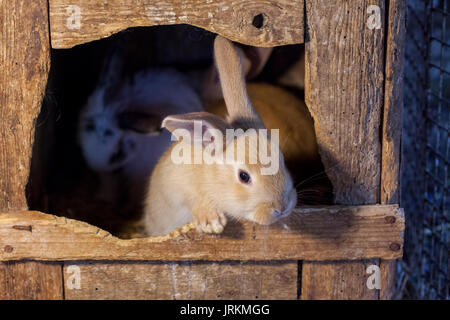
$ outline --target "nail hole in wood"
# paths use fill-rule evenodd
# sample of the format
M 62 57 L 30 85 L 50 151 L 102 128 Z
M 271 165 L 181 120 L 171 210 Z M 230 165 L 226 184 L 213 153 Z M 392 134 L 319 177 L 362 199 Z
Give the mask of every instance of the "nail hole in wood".
M 31 225 L 25 226 L 19 225 L 15 225 L 11 228 L 18 230 L 20 230 L 32 232 L 32 227 Z
M 264 23 L 264 17 L 262 13 L 258 14 L 259 15 L 254 16 L 252 23 L 253 26 L 258 29 L 262 28 Z
M 395 251 L 399 251 L 401 248 L 400 244 L 396 243 L 391 243 L 389 247 L 391 249 L 389 250 Z
M 385 219 L 386 223 L 391 224 L 395 223 L 396 219 L 394 216 L 389 216 L 385 217 Z

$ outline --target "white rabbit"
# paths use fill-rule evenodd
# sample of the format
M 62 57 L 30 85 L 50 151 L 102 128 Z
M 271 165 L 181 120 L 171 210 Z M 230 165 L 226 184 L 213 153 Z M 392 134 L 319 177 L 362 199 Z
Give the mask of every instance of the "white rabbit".
M 100 189 L 97 195 L 100 199 L 111 201 L 117 197 L 119 190 L 126 183 L 127 194 L 121 194 L 132 208 L 139 207 L 143 196 L 143 191 L 153 168 L 162 154 L 171 144 L 170 133 L 160 130 L 162 118 L 170 114 L 176 114 L 203 110 L 200 99 L 185 76 L 175 69 L 155 69 L 139 72 L 129 81 L 121 83 L 109 77 L 94 90 L 80 114 L 78 134 L 78 142 L 87 165 L 100 176 Z M 116 63 L 110 63 L 111 68 L 115 67 Z M 108 74 L 113 73 L 109 69 Z

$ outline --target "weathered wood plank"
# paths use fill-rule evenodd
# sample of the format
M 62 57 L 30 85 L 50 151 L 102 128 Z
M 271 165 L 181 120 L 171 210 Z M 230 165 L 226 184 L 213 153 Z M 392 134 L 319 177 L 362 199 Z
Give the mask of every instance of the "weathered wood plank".
M 0 263 L 0 300 L 15 300 L 19 299 L 34 300 L 58 300 L 63 298 L 62 274 L 62 267 L 61 263 L 55 263 L 33 262 L 6 262 Z
M 402 128 L 403 88 L 403 73 L 404 45 L 406 29 L 406 0 L 392 0 L 389 4 L 389 20 L 387 36 L 385 93 L 383 115 L 382 146 L 381 179 L 381 203 L 386 204 L 390 204 L 399 203 L 400 199 L 399 195 L 400 189 L 400 148 Z
M 383 104 L 384 67 L 383 60 L 383 29 L 369 30 L 365 24 L 369 16 L 366 12 L 368 5 L 377 4 L 383 9 L 384 1 L 325 1 L 308 1 L 306 5 L 308 26 L 307 40 L 305 45 L 306 51 L 305 100 L 315 121 L 315 129 L 320 153 L 328 176 L 333 184 L 336 204 L 377 204 L 380 179 L 380 117 Z
M 380 186 L 380 116 L 383 103 L 384 57 L 384 1 L 341 1 L 307 0 L 305 16 L 306 26 L 305 46 L 306 52 L 305 99 L 315 121 L 315 127 L 319 150 L 328 176 L 333 184 L 336 204 L 373 204 L 378 202 Z M 344 298 L 351 299 L 378 299 L 378 292 L 364 290 L 367 276 L 363 270 L 367 262 L 310 263 L 304 260 L 302 279 L 302 299 Z M 381 27 L 370 28 L 367 21 L 374 12 L 366 12 L 371 5 L 379 6 Z M 337 283 L 343 284 L 336 288 Z
M 29 171 L 31 154 L 34 137 L 34 122 L 37 117 L 46 86 L 50 59 L 50 47 L 48 29 L 48 6 L 46 0 L 29 1 L 25 0 L 0 1 L 0 146 L 0 211 L 5 212 L 16 210 L 25 210 L 27 206 L 25 192 Z M 38 262 L 18 262 L 16 263 L 0 263 L 0 299 L 62 299 L 61 264 L 49 264 Z
M 65 298 L 69 300 L 78 299 L 209 299 L 296 299 L 297 291 L 297 263 L 287 262 L 226 262 L 222 263 L 202 262 L 147 262 L 137 263 L 115 262 L 111 263 L 97 262 L 66 262 L 64 266 Z M 74 285 L 74 276 L 80 276 L 79 290 Z M 78 266 L 78 270 L 74 269 L 73 265 Z
M 391 300 L 395 298 L 396 290 L 396 276 L 397 260 L 383 260 L 383 258 L 380 262 L 380 285 L 379 300 Z
M 271 46 L 303 42 L 303 0 L 278 0 L 274 1 L 262 0 L 247 1 L 241 0 L 223 0 L 219 1 L 205 0 L 188 0 L 184 1 L 166 0 L 156 2 L 151 0 L 134 1 L 130 0 L 112 0 L 102 1 L 80 0 L 50 0 L 50 16 L 51 38 L 53 48 L 68 48 L 79 44 L 106 37 L 112 34 L 130 27 L 176 24 L 188 24 L 200 27 L 222 35 L 232 40 L 255 46 Z
M 367 300 L 374 299 L 374 293 L 377 290 L 371 290 L 367 288 L 366 282 L 369 275 L 366 272 L 366 268 L 370 265 L 376 264 L 376 261 L 365 260 L 367 261 L 343 262 L 311 262 L 302 264 L 302 284 L 301 299 L 306 300 L 343 300 L 352 299 Z
M 50 60 L 47 10 L 47 2 L 43 0 L 30 2 L 26 1 L 11 0 L 0 2 L 0 136 L 0 207 L 3 212 L 11 210 L 27 210 L 25 191 L 29 172 L 32 147 L 34 136 L 34 122 L 39 112 L 47 81 Z
M 387 28 L 387 38 L 385 76 L 385 91 L 383 115 L 382 148 L 381 181 L 381 204 L 394 204 L 400 202 L 400 161 L 401 145 L 403 98 L 403 75 L 404 45 L 406 29 L 406 0 L 391 0 L 389 3 L 389 12 Z M 380 300 L 394 299 L 395 291 L 396 260 L 380 260 L 381 279 Z
M 10 260 L 27 259 L 60 261 L 65 260 L 208 260 L 216 261 L 233 260 L 316 260 L 355 259 L 381 257 L 389 259 L 401 256 L 402 238 L 404 223 L 402 210 L 395 206 L 376 206 L 307 208 L 298 210 L 281 223 L 268 228 L 248 222 L 230 222 L 222 235 L 209 235 L 196 232 L 192 222 L 168 235 L 161 237 L 121 240 L 102 230 L 83 222 L 30 211 L 0 214 L 0 260 Z

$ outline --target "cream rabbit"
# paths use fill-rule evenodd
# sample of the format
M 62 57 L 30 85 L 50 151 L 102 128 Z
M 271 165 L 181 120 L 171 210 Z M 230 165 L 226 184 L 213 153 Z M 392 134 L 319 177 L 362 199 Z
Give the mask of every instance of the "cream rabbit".
M 264 125 L 258 115 L 253 109 L 246 90 L 245 82 L 238 53 L 231 42 L 218 35 L 214 44 L 214 51 L 224 97 L 228 112 L 228 121 L 206 112 L 191 113 L 166 117 L 161 125 L 179 139 L 160 159 L 152 174 L 145 203 L 144 218 L 147 234 L 152 236 L 165 234 L 190 221 L 194 221 L 199 231 L 210 233 L 221 233 L 227 221 L 227 217 L 250 220 L 265 225 L 270 224 L 282 217 L 289 215 L 296 204 L 297 195 L 291 177 L 284 164 L 284 158 L 277 145 L 273 147 L 271 135 L 257 134 L 264 131 L 249 130 L 230 139 L 225 139 L 227 129 L 264 129 Z M 203 152 L 216 142 L 224 142 L 224 149 L 217 149 L 211 154 L 215 160 L 219 159 L 219 155 L 233 149 L 240 151 L 249 149 L 243 160 L 235 156 L 229 161 L 217 161 L 211 164 L 202 163 L 196 164 L 175 164 L 172 153 L 182 145 L 192 147 L 191 161 L 197 151 Z M 266 143 L 271 145 L 271 155 L 275 155 L 280 168 L 272 174 L 263 174 L 265 165 L 259 160 L 255 164 L 249 159 L 252 152 L 257 153 L 256 147 L 249 142 L 251 138 L 256 139 L 260 147 Z M 192 136 L 196 127 L 201 129 L 201 136 L 209 136 L 210 139 L 185 141 L 186 136 L 180 134 L 182 128 Z
M 285 162 L 299 192 L 299 203 L 312 205 L 323 204 L 332 204 L 332 186 L 325 174 L 318 150 L 315 133 L 313 120 L 304 101 L 295 94 L 280 86 L 261 82 L 249 82 L 247 86 L 247 92 L 254 108 L 261 118 L 265 126 L 269 129 L 279 129 L 280 141 L 280 148 L 285 158 Z M 217 69 L 213 66 L 208 70 L 205 82 L 206 91 L 202 96 L 205 111 L 212 113 L 224 119 L 227 117 L 227 108 L 221 91 L 220 84 L 215 81 L 217 77 Z M 303 89 L 304 65 L 304 55 L 300 55 L 300 59 L 276 82 L 286 84 L 292 88 Z M 258 48 L 251 47 L 253 59 L 248 59 L 249 56 L 245 56 L 243 51 L 238 50 L 240 57 L 247 69 L 261 70 L 262 66 L 267 60 L 268 51 Z

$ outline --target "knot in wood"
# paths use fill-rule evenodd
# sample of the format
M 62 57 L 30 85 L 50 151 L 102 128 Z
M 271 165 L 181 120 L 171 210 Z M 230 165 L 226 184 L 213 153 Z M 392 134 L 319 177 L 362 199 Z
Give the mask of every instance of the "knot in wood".
M 396 218 L 393 216 L 389 216 L 385 217 L 385 219 L 386 223 L 390 224 L 394 224 L 396 222 Z
M 395 243 L 391 243 L 389 247 L 391 249 L 389 250 L 395 251 L 399 251 L 401 249 L 401 245 L 398 243 L 393 242 Z

